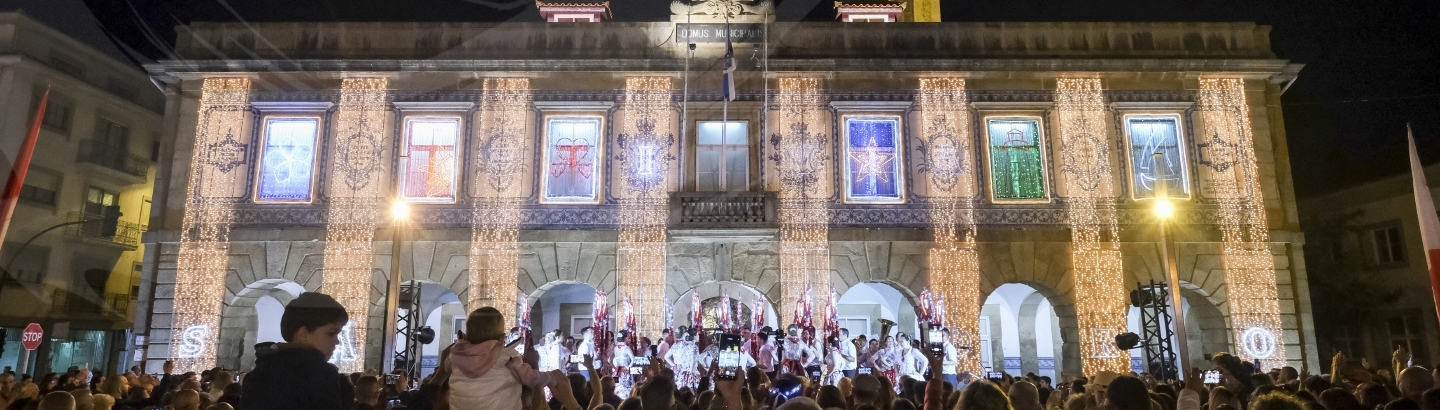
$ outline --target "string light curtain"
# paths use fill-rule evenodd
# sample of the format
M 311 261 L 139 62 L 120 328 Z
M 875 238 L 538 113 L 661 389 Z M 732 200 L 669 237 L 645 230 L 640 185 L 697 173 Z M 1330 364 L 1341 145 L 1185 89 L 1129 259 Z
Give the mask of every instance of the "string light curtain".
M 522 176 L 526 161 L 526 148 L 534 144 L 525 126 L 532 99 L 528 78 L 495 78 L 485 80 L 481 104 L 480 134 L 475 147 L 476 168 L 472 182 L 472 235 L 468 266 L 468 280 L 471 285 L 468 295 L 470 309 L 486 306 L 497 307 L 510 321 L 510 326 L 517 324 L 517 264 L 520 209 L 525 194 Z
M 615 158 L 621 166 L 625 189 L 620 193 L 620 234 L 617 254 L 620 288 L 633 303 L 638 314 L 637 332 L 644 336 L 657 337 L 664 326 L 665 296 L 666 229 L 669 209 L 669 165 L 675 158 L 671 151 L 676 137 L 669 130 L 671 126 L 671 79 L 667 77 L 629 77 L 626 81 L 623 130 L 616 142 L 618 153 Z
M 1068 190 L 1067 206 L 1072 232 L 1072 258 L 1083 370 L 1085 374 L 1095 374 L 1100 371 L 1126 372 L 1130 370 L 1129 352 L 1114 347 L 1114 336 L 1128 331 L 1126 301 L 1115 205 L 1114 172 L 1111 160 L 1112 143 L 1106 132 L 1106 113 L 1101 81 L 1097 79 L 1061 78 L 1057 80 L 1056 102 L 1060 125 L 1061 170 Z
M 219 329 L 221 300 L 224 296 L 228 261 L 228 233 L 235 216 L 235 182 L 244 178 L 241 172 L 231 172 L 245 164 L 245 145 L 237 142 L 237 134 L 243 136 L 249 104 L 251 81 L 247 78 L 208 78 L 203 81 L 198 110 L 199 118 L 195 135 L 177 265 L 170 353 L 178 372 L 198 372 L 212 368 L 216 359 L 216 345 Z
M 919 96 L 922 118 L 921 155 L 925 160 L 920 170 L 928 175 L 931 217 L 934 240 L 929 257 L 929 284 L 934 291 L 947 302 L 943 308 L 944 321 L 951 332 L 951 342 L 964 349 L 959 351 L 959 371 L 979 374 L 983 369 L 980 358 L 979 322 L 980 308 L 979 290 L 980 280 L 975 234 L 976 228 L 974 207 L 976 194 L 975 168 L 966 82 L 959 78 L 921 78 Z
M 349 312 L 350 320 L 340 337 L 341 342 L 330 359 L 344 373 L 362 371 L 370 303 L 373 262 L 373 241 L 379 211 L 384 200 L 384 191 L 381 179 L 383 153 L 389 142 L 385 128 L 386 105 L 388 80 L 384 78 L 347 78 L 342 80 L 340 101 L 337 113 L 336 128 L 329 145 L 332 150 L 330 168 L 331 172 L 326 219 L 327 223 L 322 290 L 336 299 Z
M 824 131 L 828 123 L 821 119 L 822 108 L 819 78 L 780 78 L 776 101 L 778 108 L 777 134 L 771 137 L 776 150 L 771 159 L 777 162 L 781 185 L 780 196 L 781 312 L 796 312 L 798 302 L 809 288 L 811 303 L 828 306 L 830 279 L 828 236 L 828 199 L 822 188 L 831 185 L 828 168 L 831 136 Z M 813 310 L 811 323 L 825 323 L 824 309 Z
M 1285 346 L 1281 341 L 1282 330 L 1274 267 L 1262 192 L 1259 184 L 1257 163 L 1243 80 L 1232 78 L 1201 78 L 1198 99 L 1203 123 L 1197 146 L 1201 165 L 1209 172 L 1206 185 L 1218 204 L 1223 243 L 1223 257 L 1231 320 L 1239 353 L 1244 360 L 1263 362 L 1265 369 L 1286 366 Z

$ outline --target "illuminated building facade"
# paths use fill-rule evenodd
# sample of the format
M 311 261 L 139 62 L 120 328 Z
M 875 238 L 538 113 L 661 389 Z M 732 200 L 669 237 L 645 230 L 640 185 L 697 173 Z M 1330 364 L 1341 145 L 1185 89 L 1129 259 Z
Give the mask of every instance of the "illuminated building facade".
M 883 317 L 913 335 L 921 291 L 947 296 L 947 322 L 975 355 L 966 367 L 1052 374 L 1147 367 L 1107 341 L 1137 325 L 1126 296 L 1138 281 L 1163 281 L 1157 230 L 1149 205 L 1160 185 L 1177 204 L 1176 239 L 1192 356 L 1228 350 L 1270 365 L 1317 363 L 1278 96 L 1300 69 L 1270 51 L 1267 27 L 1246 23 L 904 23 L 932 15 L 930 2 L 896 2 L 900 22 L 776 22 L 769 3 L 716 0 L 671 6 L 670 22 L 195 24 L 182 28 L 178 59 L 149 67 L 170 92 L 176 132 L 162 136 L 167 176 L 194 175 L 198 110 L 207 79 L 248 78 L 247 110 L 233 132 L 245 155 L 233 167 L 226 267 L 215 269 L 226 288 L 213 296 L 219 328 L 193 341 L 180 339 L 172 314 L 159 309 L 138 331 L 151 335 L 151 366 L 192 344 L 214 344 L 214 362 L 244 369 L 254 360 L 249 345 L 275 337 L 268 319 L 300 291 L 327 291 L 325 275 L 357 274 L 327 268 L 326 215 L 356 173 L 371 176 L 381 204 L 397 197 L 412 204 L 400 262 L 402 280 L 422 284 L 421 310 L 444 346 L 469 305 L 525 300 L 536 328 L 575 334 L 594 320 L 589 303 L 602 290 L 612 305 L 635 302 L 642 335 L 670 325 L 688 325 L 695 294 L 708 312 L 727 299 L 743 327 L 755 322 L 751 306 L 766 306 L 762 325 L 780 327 L 795 319 L 795 306 L 810 306 L 820 319 L 834 287 L 841 324 L 856 334 L 877 332 Z M 187 207 L 185 177 L 156 188 L 158 223 L 146 241 L 156 258 L 146 268 L 162 289 L 149 297 L 159 307 L 190 284 L 174 281 Z M 370 246 L 369 301 L 368 333 L 354 359 L 378 368 L 392 234 L 388 217 L 378 212 Z M 378 110 L 351 116 L 345 107 L 357 77 L 379 82 Z M 726 105 L 721 88 L 727 32 L 734 44 L 737 97 Z M 517 215 L 512 249 L 499 221 L 479 223 L 487 208 Z M 506 295 L 495 270 L 513 254 L 515 296 Z M 487 175 L 506 168 L 508 202 L 494 200 Z M 523 96 L 496 103 L 500 84 L 525 84 Z M 848 7 L 890 7 L 876 2 L 840 2 L 837 17 Z M 1242 292 L 1232 291 L 1226 278 L 1246 278 Z M 1231 308 L 1242 304 L 1245 316 L 1232 322 Z

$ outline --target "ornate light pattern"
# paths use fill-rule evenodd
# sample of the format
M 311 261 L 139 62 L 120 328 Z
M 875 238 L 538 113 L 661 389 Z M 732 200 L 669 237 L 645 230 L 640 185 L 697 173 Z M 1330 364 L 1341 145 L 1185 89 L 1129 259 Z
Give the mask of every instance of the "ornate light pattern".
M 918 149 L 923 160 L 918 170 L 928 175 L 932 225 L 934 240 L 929 257 L 929 285 L 941 300 L 949 300 L 948 304 L 935 305 L 951 332 L 951 342 L 959 348 L 959 371 L 979 374 L 982 370 L 979 334 L 980 299 L 979 294 L 980 279 L 976 243 L 975 203 L 976 191 L 975 168 L 965 79 L 956 78 L 921 78 L 919 97 L 923 128 Z
M 1114 337 L 1127 331 L 1127 309 L 1115 206 L 1114 171 L 1111 161 L 1111 142 L 1106 134 L 1104 98 L 1100 79 L 1062 79 L 1057 79 L 1056 101 L 1060 127 L 1061 170 L 1069 191 L 1067 205 L 1072 233 L 1072 265 L 1075 284 L 1076 308 L 1080 334 L 1082 366 L 1085 374 L 1094 374 L 1100 371 L 1127 372 L 1130 367 L 1129 353 L 1114 347 Z
M 521 205 L 525 195 L 524 184 L 520 182 L 527 158 L 524 151 L 533 144 L 525 126 L 532 99 L 527 78 L 497 78 L 485 80 L 481 104 L 480 132 L 474 157 L 476 164 L 472 185 L 472 235 L 469 259 L 468 279 L 471 286 L 468 295 L 470 309 L 486 306 L 496 307 L 514 324 L 518 318 L 516 310 L 518 237 Z
M 199 120 L 197 125 L 178 257 L 173 311 L 171 355 L 179 372 L 206 370 L 214 366 L 221 307 L 220 299 L 224 296 L 228 261 L 228 233 L 234 217 L 235 192 L 238 172 L 233 172 L 236 161 L 244 162 L 244 149 L 225 149 L 243 145 L 235 141 L 233 134 L 244 132 L 249 101 L 251 83 L 248 78 L 208 78 L 203 81 L 198 111 Z
M 340 354 L 344 352 L 364 352 L 369 314 L 373 265 L 373 243 L 378 211 L 385 200 L 379 159 L 386 141 L 384 126 L 388 80 L 384 78 L 348 78 L 343 80 L 335 132 L 329 145 L 335 153 L 331 166 L 333 183 L 329 186 L 326 238 L 322 290 L 333 297 L 345 307 L 350 317 L 350 338 L 345 341 L 355 346 L 346 348 L 337 348 L 332 360 L 342 372 L 363 371 L 363 354 Z
M 1224 244 L 1223 257 L 1231 320 L 1241 356 L 1246 360 L 1260 360 L 1265 368 L 1284 367 L 1287 357 L 1283 343 L 1278 294 L 1262 193 L 1258 177 L 1258 166 L 1253 144 L 1243 80 L 1232 78 L 1201 78 L 1198 100 L 1203 123 L 1200 136 L 1209 136 L 1205 142 L 1198 144 L 1201 165 L 1209 173 L 1205 185 L 1220 207 L 1219 216 Z
M 616 159 L 623 174 L 625 189 L 620 193 L 620 233 L 617 255 L 620 287 L 624 297 L 629 297 L 635 305 L 639 320 L 637 332 L 642 336 L 657 337 L 664 324 L 666 243 L 669 206 L 669 164 L 674 158 L 670 151 L 676 137 L 668 131 L 671 126 L 671 79 L 664 77 L 631 77 L 626 79 L 623 131 L 618 137 Z
M 824 132 L 812 132 L 811 127 L 822 131 L 828 123 L 819 118 L 822 111 L 819 78 L 780 78 L 777 97 L 779 133 L 770 137 L 775 150 L 771 157 L 778 165 L 781 188 L 779 193 L 780 205 L 781 312 L 796 312 L 796 304 L 808 290 L 811 301 L 824 307 L 828 302 L 830 282 L 828 235 L 828 200 L 819 189 L 831 185 L 826 164 L 830 159 L 827 148 L 832 138 Z M 824 311 L 812 311 L 811 323 L 825 323 Z

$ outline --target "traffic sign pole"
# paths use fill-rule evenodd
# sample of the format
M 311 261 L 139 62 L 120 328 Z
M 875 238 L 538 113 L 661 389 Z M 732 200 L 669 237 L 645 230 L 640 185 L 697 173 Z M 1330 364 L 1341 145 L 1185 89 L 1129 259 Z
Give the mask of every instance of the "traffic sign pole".
M 24 353 L 20 355 L 17 365 L 17 374 L 23 374 L 27 371 L 32 351 L 39 347 L 43 339 L 44 335 L 43 328 L 37 323 L 30 323 L 21 334 L 21 343 Z

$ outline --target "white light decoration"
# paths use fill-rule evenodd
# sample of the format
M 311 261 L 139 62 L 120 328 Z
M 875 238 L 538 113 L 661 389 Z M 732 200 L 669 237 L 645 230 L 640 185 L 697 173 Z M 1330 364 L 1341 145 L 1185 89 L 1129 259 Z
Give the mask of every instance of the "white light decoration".
M 347 78 L 342 80 L 340 103 L 337 112 L 336 130 L 328 146 L 332 151 L 331 176 L 328 189 L 327 227 L 321 290 L 335 298 L 348 312 L 351 321 L 345 326 L 350 332 L 350 336 L 336 352 L 352 352 L 347 355 L 336 354 L 331 358 L 343 373 L 363 371 L 363 353 L 366 339 L 372 289 L 373 263 L 373 240 L 378 218 L 385 203 L 381 158 L 388 141 L 385 125 L 388 80 L 384 78 Z M 408 208 L 391 208 L 392 215 L 409 214 Z
M 638 313 L 637 334 L 657 338 L 664 326 L 665 308 L 665 269 L 669 207 L 669 164 L 675 158 L 670 150 L 676 140 L 671 130 L 671 79 L 666 77 L 628 77 L 626 83 L 623 110 L 626 116 L 622 124 L 623 131 L 616 139 L 617 155 L 615 156 L 624 178 L 624 188 L 620 193 L 620 230 L 617 258 L 621 296 L 630 298 Z
M 522 174 L 527 161 L 526 147 L 534 145 L 526 126 L 532 98 L 528 78 L 494 78 L 485 80 L 481 104 L 479 134 L 475 146 L 475 169 L 472 175 L 472 234 L 469 258 L 468 280 L 471 285 L 468 295 L 470 309 L 488 306 L 499 308 L 513 327 L 518 321 L 516 298 L 518 293 L 517 276 L 518 237 L 521 205 L 525 196 Z
M 1111 161 L 1112 140 L 1107 136 L 1106 117 L 1102 85 L 1099 79 L 1061 78 L 1057 80 L 1056 101 L 1060 127 L 1059 163 L 1068 193 L 1066 204 L 1072 231 L 1072 263 L 1076 300 L 1076 310 L 1081 339 L 1082 369 L 1085 374 L 1095 374 L 1101 371 L 1127 372 L 1130 368 L 1129 353 L 1114 347 L 1114 336 L 1127 332 L 1127 309 L 1115 206 L 1114 171 Z
M 1231 320 L 1234 329 L 1246 329 L 1234 335 L 1245 360 L 1261 360 L 1264 369 L 1286 366 L 1285 344 L 1275 342 L 1282 333 L 1278 293 L 1262 191 L 1259 183 L 1257 162 L 1243 80 L 1234 78 L 1201 78 L 1198 99 L 1202 123 L 1197 139 L 1198 157 L 1208 196 L 1219 204 L 1219 217 L 1222 233 L 1225 276 Z M 1253 343 L 1246 337 L 1265 338 L 1267 333 L 1272 347 Z
M 919 98 L 923 130 L 917 148 L 922 159 L 919 170 L 928 175 L 931 222 L 935 237 L 929 256 L 929 285 L 945 303 L 936 305 L 951 333 L 951 341 L 959 350 L 959 371 L 979 374 L 982 370 L 980 340 L 972 336 L 981 333 L 979 328 L 980 304 L 979 294 L 980 280 L 976 240 L 975 205 L 976 191 L 975 168 L 966 82 L 959 78 L 921 78 Z
M 237 181 L 242 173 L 232 171 L 246 162 L 244 145 L 237 142 L 235 135 L 245 135 L 251 83 L 248 78 L 206 78 L 202 85 L 184 214 L 177 262 L 172 329 L 185 329 L 178 333 L 172 333 L 171 354 L 178 372 L 198 372 L 212 368 L 216 358 L 215 348 L 220 319 L 220 313 L 228 269 L 228 232 L 233 221 Z
M 828 305 L 830 278 L 828 235 L 828 197 L 820 190 L 831 185 L 828 166 L 831 136 L 824 131 L 829 123 L 820 119 L 823 110 L 818 78 L 780 78 L 776 101 L 778 108 L 777 133 L 770 138 L 776 152 L 769 158 L 777 162 L 781 185 L 779 194 L 780 248 L 781 312 L 796 312 L 798 302 L 809 288 L 811 301 L 822 306 Z M 825 313 L 823 309 L 812 311 L 811 323 L 825 323 Z
M 335 363 L 350 363 L 357 362 L 361 356 L 357 353 L 353 326 L 354 320 L 344 326 L 341 332 L 338 336 L 338 343 L 330 358 L 330 362 Z

